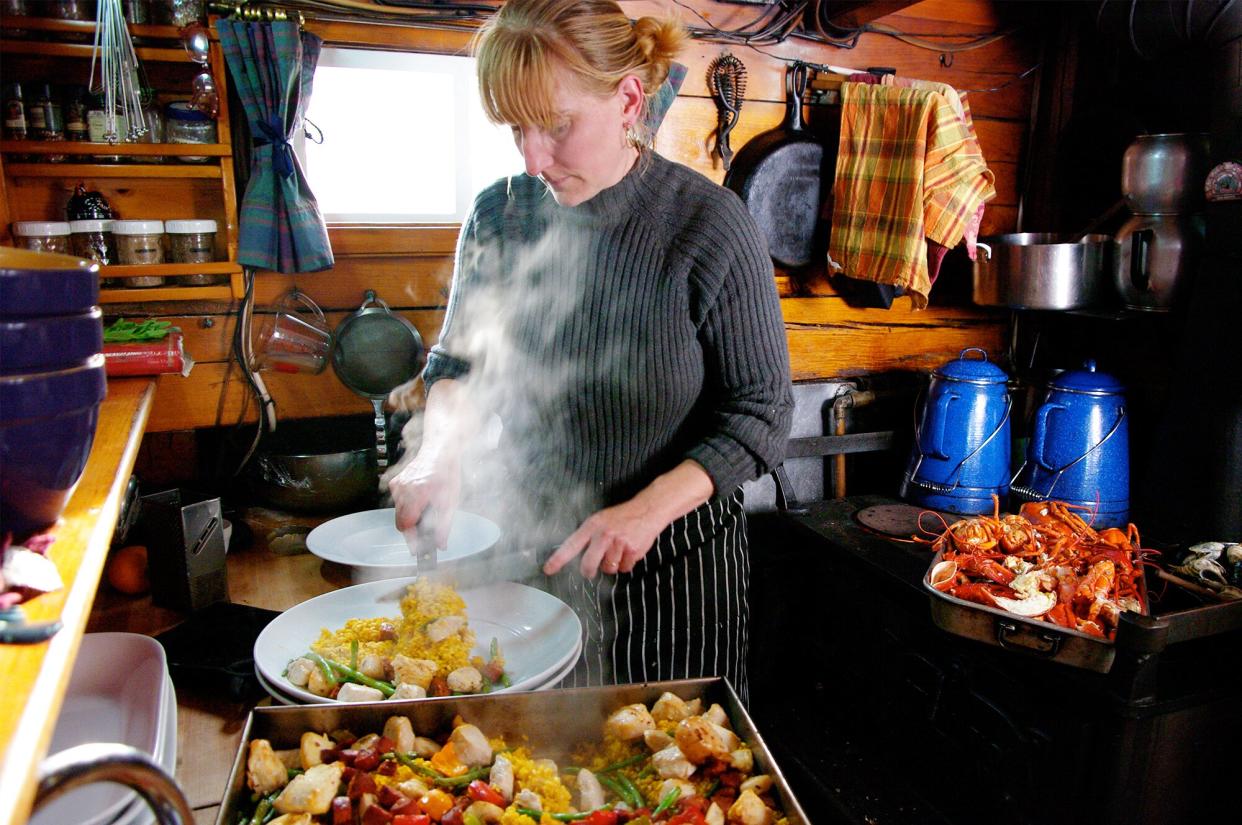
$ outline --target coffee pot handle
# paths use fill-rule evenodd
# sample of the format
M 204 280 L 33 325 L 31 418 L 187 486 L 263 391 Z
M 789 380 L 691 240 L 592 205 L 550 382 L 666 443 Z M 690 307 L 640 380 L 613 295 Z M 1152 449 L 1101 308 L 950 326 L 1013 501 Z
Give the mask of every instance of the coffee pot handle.
M 1029 455 L 1038 465 L 1053 472 L 1056 468 L 1047 463 L 1044 458 L 1044 451 L 1049 415 L 1055 410 L 1062 410 L 1067 409 L 1062 405 L 1050 403 L 1045 403 L 1037 411 L 1029 451 Z
M 1147 291 L 1150 283 L 1150 252 L 1152 243 L 1154 239 L 1154 231 L 1150 228 L 1133 232 L 1131 236 L 1130 279 L 1133 286 L 1141 292 Z
M 936 400 L 935 415 L 935 427 L 928 433 L 929 442 L 926 446 L 925 454 L 940 460 L 946 460 L 951 458 L 945 450 L 945 438 L 948 416 L 948 408 L 950 403 L 955 400 L 960 400 L 960 396 L 951 392 L 945 392 Z

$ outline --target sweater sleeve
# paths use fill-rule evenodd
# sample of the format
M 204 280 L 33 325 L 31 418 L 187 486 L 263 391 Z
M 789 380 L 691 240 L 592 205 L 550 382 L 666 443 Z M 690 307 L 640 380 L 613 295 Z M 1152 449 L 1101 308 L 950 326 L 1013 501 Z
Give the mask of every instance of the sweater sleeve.
M 743 205 L 727 194 L 725 216 L 732 243 L 708 272 L 702 273 L 703 287 L 714 294 L 704 295 L 705 307 L 699 329 L 706 365 L 706 397 L 709 418 L 706 435 L 684 455 L 700 464 L 712 479 L 717 496 L 727 494 L 745 482 L 772 470 L 783 459 L 792 419 L 793 403 L 787 340 L 771 266 L 761 234 Z

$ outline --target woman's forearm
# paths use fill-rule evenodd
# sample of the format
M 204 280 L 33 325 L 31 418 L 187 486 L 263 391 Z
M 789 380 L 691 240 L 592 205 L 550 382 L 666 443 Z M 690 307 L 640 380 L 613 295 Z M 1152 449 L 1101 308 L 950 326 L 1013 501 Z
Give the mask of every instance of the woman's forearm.
M 711 478 L 700 464 L 687 458 L 671 470 L 656 477 L 632 499 L 634 503 L 640 504 L 652 514 L 652 521 L 659 521 L 661 529 L 709 500 L 714 492 L 714 485 Z
M 418 449 L 420 454 L 431 456 L 460 454 L 466 444 L 470 443 L 481 429 L 480 417 L 470 398 L 466 387 L 458 380 L 445 378 L 435 382 L 428 392 L 422 429 L 422 439 Z

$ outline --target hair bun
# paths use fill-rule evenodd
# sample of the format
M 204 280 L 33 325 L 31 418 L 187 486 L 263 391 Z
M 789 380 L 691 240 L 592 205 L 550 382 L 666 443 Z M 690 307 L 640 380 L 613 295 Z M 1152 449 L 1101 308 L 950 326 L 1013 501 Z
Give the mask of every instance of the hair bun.
M 647 93 L 653 93 L 667 76 L 670 64 L 678 54 L 687 36 L 684 26 L 677 20 L 646 16 L 634 21 L 634 32 L 637 47 L 650 64 L 653 86 Z

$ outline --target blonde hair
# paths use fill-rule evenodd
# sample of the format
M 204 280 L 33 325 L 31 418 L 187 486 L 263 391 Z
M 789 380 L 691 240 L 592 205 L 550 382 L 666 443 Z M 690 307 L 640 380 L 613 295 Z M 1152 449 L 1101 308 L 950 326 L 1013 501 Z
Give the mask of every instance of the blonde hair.
M 688 35 L 679 21 L 644 17 L 632 23 L 614 0 L 509 0 L 477 33 L 474 43 L 481 102 L 488 119 L 497 124 L 532 125 L 547 129 L 556 125 L 554 69 L 559 65 L 570 71 L 585 91 L 602 96 L 613 93 L 625 76 L 633 74 L 641 80 L 646 103 L 666 79 L 670 65 Z

